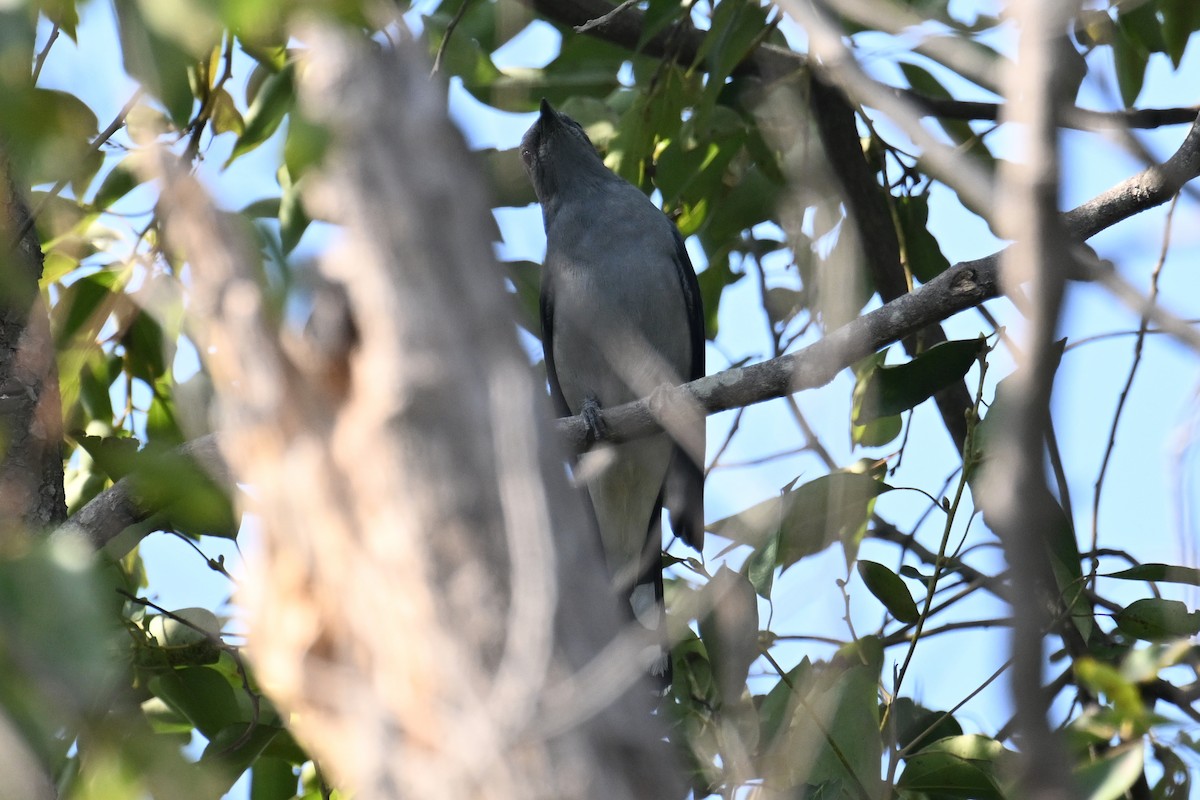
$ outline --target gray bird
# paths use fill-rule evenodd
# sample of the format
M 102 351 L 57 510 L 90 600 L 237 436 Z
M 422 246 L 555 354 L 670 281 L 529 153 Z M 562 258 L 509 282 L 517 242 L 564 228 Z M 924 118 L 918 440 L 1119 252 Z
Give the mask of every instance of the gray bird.
M 580 125 L 542 100 L 539 118 L 522 139 L 521 156 L 542 208 L 548 246 L 541 281 L 542 337 L 548 381 L 557 412 L 562 416 L 583 414 L 596 439 L 604 436 L 598 411 L 651 395 L 659 386 L 691 381 L 704 375 L 704 323 L 698 282 L 678 229 L 640 190 L 608 170 Z M 662 620 L 661 511 L 666 504 L 675 534 L 699 551 L 703 542 L 703 470 L 674 438 L 665 433 L 616 445 L 604 445 L 575 471 L 585 481 L 616 592 L 629 595 L 634 616 L 649 629 L 660 629 Z M 674 431 L 696 457 L 704 458 L 704 416 L 693 413 Z M 653 671 L 665 672 L 670 665 L 661 660 Z

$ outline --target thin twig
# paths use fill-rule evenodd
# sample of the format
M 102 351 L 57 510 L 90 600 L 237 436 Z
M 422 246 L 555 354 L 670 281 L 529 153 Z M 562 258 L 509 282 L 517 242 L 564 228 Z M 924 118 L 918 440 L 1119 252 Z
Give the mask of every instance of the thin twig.
M 36 86 L 38 80 L 46 60 L 52 47 L 60 35 L 60 28 L 59 24 L 55 23 L 52 28 L 46 43 L 37 55 L 32 71 L 31 84 Z
M 1104 483 L 1115 446 L 1118 427 L 1135 378 L 1142 361 L 1143 348 L 1149 327 L 1149 316 L 1144 314 L 1141 319 L 1133 350 L 1133 357 L 1125 383 L 1119 395 L 1110 426 L 1109 435 L 1099 471 L 1093 489 L 1092 505 L 1091 550 L 1096 551 L 1099 546 L 1099 514 Z M 1158 295 L 1160 277 L 1168 255 L 1174 213 L 1180 196 L 1176 195 L 1169 206 L 1165 220 L 1159 257 L 1152 271 L 1147 301 L 1154 304 Z M 1094 588 L 1100 561 L 1094 557 L 1088 579 L 1089 586 Z
M 590 30 L 604 25 L 623 12 L 637 4 L 638 0 L 625 0 L 611 11 L 601 16 L 574 27 L 574 30 L 578 33 L 585 33 Z
M 446 49 L 453 33 L 465 15 L 471 0 L 462 0 L 461 4 L 447 25 L 446 29 L 438 46 L 430 73 L 431 77 L 437 74 L 440 70 Z

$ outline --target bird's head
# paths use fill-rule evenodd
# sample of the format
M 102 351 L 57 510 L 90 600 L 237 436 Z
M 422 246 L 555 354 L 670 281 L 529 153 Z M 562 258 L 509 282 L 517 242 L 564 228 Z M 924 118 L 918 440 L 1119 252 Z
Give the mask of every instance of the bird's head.
M 553 199 L 561 189 L 578 181 L 609 180 L 614 176 L 604 165 L 599 155 L 579 123 L 555 109 L 544 98 L 541 103 L 539 118 L 524 135 L 520 147 L 521 158 L 540 202 L 544 205 Z

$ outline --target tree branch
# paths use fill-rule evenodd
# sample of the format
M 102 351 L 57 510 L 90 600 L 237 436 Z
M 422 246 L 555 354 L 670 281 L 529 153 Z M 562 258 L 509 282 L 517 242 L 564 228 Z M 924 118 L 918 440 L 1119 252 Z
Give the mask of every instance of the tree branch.
M 842 369 L 885 346 L 999 295 L 998 262 L 1003 250 L 989 256 L 956 265 L 923 286 L 827 334 L 825 338 L 797 352 L 771 360 L 710 375 L 659 396 L 657 404 L 647 399 L 601 411 L 610 441 L 623 441 L 648 435 L 663 429 L 657 419 L 670 399 L 695 404 L 709 414 L 757 403 L 828 383 Z M 1063 215 L 1063 224 L 1070 232 L 1090 236 L 1136 214 L 1166 202 L 1183 183 L 1200 175 L 1200 120 L 1196 121 L 1176 153 L 1162 166 L 1155 165 Z M 558 428 L 570 446 L 580 451 L 590 445 L 587 425 L 578 417 L 559 419 Z M 1190 345 L 1195 333 L 1185 326 L 1170 333 Z M 1099 268 L 1084 269 L 1082 278 L 1103 280 L 1103 272 Z M 1166 319 L 1159 309 L 1157 319 Z

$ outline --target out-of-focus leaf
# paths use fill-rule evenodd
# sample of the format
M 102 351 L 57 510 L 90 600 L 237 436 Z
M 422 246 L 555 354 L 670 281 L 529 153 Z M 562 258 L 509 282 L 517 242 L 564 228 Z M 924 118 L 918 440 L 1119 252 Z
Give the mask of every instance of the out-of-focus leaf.
M 302 192 L 299 185 L 290 185 L 284 189 L 281 196 L 279 209 L 280 239 L 284 254 L 290 253 L 298 244 L 310 222 L 302 202 Z
M 0 115 L 0 136 L 4 138 L 6 154 L 11 161 L 18 166 L 25 181 L 32 184 L 69 180 L 78 188 L 85 188 L 102 162 L 102 155 L 93 150 L 92 142 L 98 131 L 97 117 L 88 105 L 73 95 L 65 92 L 34 87 L 5 87 L 4 113 Z
M 635 185 L 644 186 L 645 168 L 654 155 L 656 142 L 673 139 L 681 128 L 683 110 L 686 98 L 686 82 L 681 70 L 672 66 L 652 90 L 636 93 L 633 104 L 620 117 L 616 134 L 605 155 L 605 162 L 614 172 Z
M 706 647 L 721 703 L 728 706 L 738 702 L 744 691 L 750 666 L 759 655 L 757 602 L 755 590 L 747 579 L 723 565 L 702 590 L 700 600 L 710 611 L 699 620 L 700 636 Z
M 1116 667 L 1087 656 L 1078 659 L 1074 666 L 1075 675 L 1081 687 L 1085 687 L 1098 695 L 1103 694 L 1122 726 L 1132 725 L 1132 733 L 1139 736 L 1145 734 L 1151 723 L 1150 711 L 1143 702 L 1138 687 L 1124 676 Z
M 759 547 L 775 536 L 779 536 L 779 565 L 786 568 L 802 558 L 817 552 L 840 540 L 849 548 L 856 545 L 870 517 L 875 498 L 892 488 L 869 474 L 853 472 L 836 472 L 822 477 L 714 523 L 708 528 L 714 533 L 738 543 Z
M 1162 15 L 1162 33 L 1165 50 L 1176 69 L 1181 65 L 1184 52 L 1192 34 L 1200 28 L 1200 5 L 1191 0 L 1160 0 L 1157 4 Z
M 179 44 L 168 40 L 149 25 L 137 0 L 114 0 L 122 55 L 125 69 L 128 74 L 142 83 L 145 88 L 162 102 L 178 128 L 186 125 L 193 106 L 194 97 L 187 72 L 195 60 Z
M 995 161 L 983 140 L 965 121 L 948 119 L 939 117 L 936 121 L 961 151 L 974 157 L 989 170 L 994 169 Z M 899 65 L 910 86 L 920 94 L 936 99 L 953 99 L 952 95 L 930 72 L 915 64 L 902 62 Z M 956 43 L 960 45 L 967 40 L 956 39 Z
M 1137 600 L 1114 614 L 1113 618 L 1120 630 L 1129 635 L 1148 641 L 1160 641 L 1197 635 L 1200 631 L 1200 611 L 1190 612 L 1186 604 L 1180 601 L 1156 598 L 1143 598 Z
M 1118 7 L 1117 24 L 1131 39 L 1139 44 L 1148 53 L 1165 52 L 1166 47 L 1163 35 L 1162 24 L 1158 18 L 1158 1 L 1138 4 L 1124 4 Z
M 735 272 L 731 269 L 729 253 L 710 254 L 709 266 L 697 275 L 705 318 L 706 339 L 714 339 L 718 332 L 718 315 L 720 302 L 724 289 L 740 280 L 745 274 Z
M 221 788 L 227 792 L 236 781 L 258 758 L 269 745 L 284 729 L 278 724 L 239 722 L 225 727 L 212 736 L 200 760 L 201 765 L 210 766 L 214 772 L 225 777 L 226 783 Z
M 916 279 L 923 283 L 927 283 L 950 267 L 949 261 L 942 252 L 936 238 L 928 231 L 928 195 L 914 195 L 895 198 L 894 202 L 902 239 L 905 264 Z
M 251 771 L 250 790 L 250 800 L 290 800 L 297 794 L 298 778 L 291 764 L 283 760 L 264 756 L 254 761 Z
M 809 684 L 813 667 L 806 655 L 796 667 L 787 672 L 775 685 L 759 705 L 760 727 L 760 742 L 770 745 L 788 720 L 788 713 L 794 703 L 793 694 L 795 687 L 803 687 Z
M 963 731 L 953 716 L 919 706 L 908 697 L 897 697 L 892 703 L 890 712 L 893 722 L 898 747 L 904 749 L 912 748 L 917 752 L 941 739 L 962 735 Z
M 98 331 L 115 304 L 114 293 L 119 291 L 122 280 L 120 273 L 113 271 L 103 271 L 82 277 L 64 289 L 59 301 L 53 308 L 53 319 L 56 342 L 60 344 L 68 341 L 83 330 L 86 323 L 88 332 Z
M 56 25 L 74 41 L 76 40 L 76 30 L 79 19 L 75 0 L 38 0 L 37 5 L 42 14 L 49 20 Z
M 123 159 L 115 165 L 102 182 L 93 199 L 92 204 L 96 209 L 106 209 L 141 183 L 141 179 L 137 165 L 138 156 L 134 154 Z
M 227 162 L 227 166 L 240 156 L 255 149 L 272 136 L 284 118 L 292 110 L 294 103 L 294 63 L 289 63 L 280 71 L 267 77 L 245 116 L 243 132 L 239 137 Z
M 296 181 L 303 176 L 313 167 L 321 163 L 330 138 L 328 130 L 323 126 L 309 121 L 302 114 L 292 113 L 289 118 L 284 147 L 284 163 L 291 178 Z
M 1149 58 L 1149 52 L 1142 43 L 1132 38 L 1129 33 L 1118 25 L 1118 33 L 1112 44 L 1112 50 L 1118 85 L 1122 101 L 1127 108 L 1133 108 L 1142 89 Z
M 969 798 L 973 800 L 1004 800 L 997 778 L 1001 762 L 1007 758 L 1007 752 L 1000 743 L 981 735 L 963 735 L 939 740 L 909 757 L 904 770 L 896 783 L 899 788 L 913 792 L 924 792 L 947 798 Z
M 1117 748 L 1107 753 L 1103 757 L 1076 769 L 1074 773 L 1076 784 L 1083 792 L 1082 796 L 1090 800 L 1115 800 L 1127 796 L 1127 791 L 1142 777 L 1144 765 L 1144 745 L 1138 741 Z
M 794 787 L 837 781 L 859 786 L 867 797 L 878 797 L 880 784 L 879 769 L 882 747 L 877 689 L 883 654 L 879 640 L 867 637 L 841 649 L 831 664 L 813 667 L 807 680 L 793 683 L 788 699 L 789 707 L 786 727 L 772 738 L 762 761 L 765 765 L 764 783 L 769 789 L 783 791 Z M 795 758 L 801 752 L 806 758 Z
M 211 118 L 214 136 L 230 132 L 240 137 L 244 132 L 245 124 L 241 113 L 232 97 L 222 86 L 213 90 L 211 97 L 212 107 Z
M 247 217 L 254 219 L 269 219 L 278 217 L 281 199 L 277 197 L 273 198 L 265 198 L 251 202 L 241 210 L 241 213 Z
M 89 454 L 97 466 L 114 482 L 121 479 L 133 469 L 139 449 L 139 441 L 127 436 L 114 436 L 102 437 L 89 435 L 75 436 L 76 443 Z
M 1200 586 L 1200 569 L 1156 563 L 1146 563 L 1112 573 L 1100 574 L 1104 577 L 1126 580 L 1177 583 Z
M 135 490 L 147 506 L 158 511 L 173 529 L 192 536 L 211 535 L 232 539 L 238 535 L 239 518 L 226 491 L 216 485 L 208 475 L 190 459 L 164 447 L 145 448 L 138 455 L 131 475 Z
M 119 626 L 121 601 L 85 543 L 70 537 L 31 537 L 23 542 L 14 536 L 0 564 L 0 627 L 4 632 L 4 647 L 0 649 L 0 700 L 12 735 L 19 735 L 46 764 L 61 763 L 67 746 L 62 739 L 63 730 L 101 708 L 107 708 L 120 683 L 123 633 Z
M 893 366 L 878 366 L 861 381 L 861 402 L 856 405 L 855 423 L 860 424 L 882 417 L 898 414 L 913 408 L 942 389 L 960 380 L 986 349 L 986 341 L 982 338 L 971 340 L 958 340 L 943 342 L 918 355 L 907 363 Z M 856 399 L 860 389 L 856 386 Z
M 174 343 L 166 340 L 159 322 L 149 313 L 137 308 L 132 319 L 127 325 L 120 341 L 125 350 L 127 368 L 132 375 L 152 384 L 157 378 L 165 373 L 169 365 L 169 359 L 173 354 Z
M 861 578 L 868 589 L 888 610 L 898 621 L 908 624 L 914 624 L 919 617 L 919 611 L 907 587 L 901 578 L 884 565 L 870 560 L 858 560 L 857 567 Z

